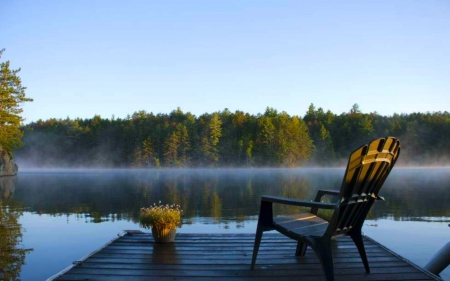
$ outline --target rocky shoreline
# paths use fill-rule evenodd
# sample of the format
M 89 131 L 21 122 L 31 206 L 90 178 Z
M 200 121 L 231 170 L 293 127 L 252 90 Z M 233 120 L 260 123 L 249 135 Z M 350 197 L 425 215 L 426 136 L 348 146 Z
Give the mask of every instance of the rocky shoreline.
M 13 158 L 1 147 L 0 148 L 0 177 L 3 176 L 12 176 L 17 175 L 18 169 L 18 167 Z

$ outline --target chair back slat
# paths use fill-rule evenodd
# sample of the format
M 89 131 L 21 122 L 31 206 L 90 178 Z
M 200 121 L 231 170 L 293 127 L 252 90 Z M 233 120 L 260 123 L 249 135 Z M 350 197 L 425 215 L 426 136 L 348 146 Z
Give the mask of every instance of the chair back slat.
M 346 233 L 357 227 L 361 227 L 372 205 L 376 199 L 381 188 L 394 165 L 399 155 L 400 151 L 399 141 L 392 137 L 375 139 L 368 144 L 361 147 L 356 150 L 350 155 L 349 160 L 339 195 L 340 199 L 339 211 L 333 216 L 332 221 L 335 223 L 330 223 L 329 234 L 333 235 Z

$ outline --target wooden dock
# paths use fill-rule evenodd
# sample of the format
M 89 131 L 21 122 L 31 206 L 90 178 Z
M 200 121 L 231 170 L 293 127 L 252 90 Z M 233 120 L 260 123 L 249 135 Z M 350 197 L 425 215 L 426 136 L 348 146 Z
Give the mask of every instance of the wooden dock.
M 320 281 L 325 280 L 319 260 L 312 250 L 308 250 L 305 257 L 294 257 L 296 242 L 278 234 L 265 233 L 260 248 L 255 270 L 250 270 L 250 265 L 254 239 L 254 235 L 248 234 L 178 234 L 174 244 L 154 244 L 151 234 L 135 232 L 130 232 L 114 240 L 103 248 L 93 253 L 66 270 L 48 280 L 163 280 L 261 280 L 274 280 L 279 281 L 296 279 L 306 281 Z M 334 243 L 334 257 L 335 275 L 337 281 L 368 280 L 443 280 L 427 272 L 369 238 L 365 237 L 365 244 L 371 270 L 371 274 L 366 274 L 356 248 L 349 237 L 339 237 Z

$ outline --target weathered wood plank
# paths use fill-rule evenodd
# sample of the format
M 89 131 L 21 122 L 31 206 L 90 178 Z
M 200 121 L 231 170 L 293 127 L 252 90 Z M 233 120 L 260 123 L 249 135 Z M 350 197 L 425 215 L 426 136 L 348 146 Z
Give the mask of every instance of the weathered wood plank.
M 314 275 L 322 276 L 323 272 L 321 268 L 311 269 L 301 269 L 281 270 L 277 269 L 263 270 L 236 270 L 232 271 L 228 270 L 212 270 L 208 269 L 186 270 L 168 270 L 145 269 L 113 269 L 97 268 L 95 269 L 83 267 L 76 267 L 70 273 L 75 274 L 110 275 L 138 276 L 142 275 L 147 276 L 171 276 L 175 277 L 180 276 L 192 277 L 195 276 L 216 277 L 232 275 L 233 276 L 293 276 L 316 276 Z M 415 268 L 409 267 L 387 267 L 382 268 L 375 268 L 371 271 L 371 275 L 381 274 L 408 273 L 415 273 L 419 272 Z M 335 275 L 368 275 L 360 269 L 349 268 L 347 269 L 335 269 Z
M 116 281 L 121 281 L 125 280 L 130 281 L 151 281 L 155 280 L 160 281 L 174 281 L 174 277 L 160 276 L 128 276 L 106 275 L 102 276 L 67 274 L 58 280 L 61 281 L 103 281 L 107 280 Z M 400 280 L 431 280 L 429 277 L 422 273 L 411 273 L 407 274 L 394 274 L 372 275 L 368 274 L 366 277 L 346 275 L 348 276 L 336 276 L 336 281 L 358 281 L 362 280 L 375 281 Z M 210 280 L 216 280 L 220 281 L 224 280 L 241 281 L 247 280 L 268 281 L 273 281 L 274 277 L 251 277 L 234 276 L 212 277 L 205 277 L 201 276 L 191 277 L 186 277 L 182 276 L 176 278 L 177 281 Z M 325 281 L 324 276 L 302 276 L 302 280 L 315 281 Z M 298 276 L 281 276 L 276 278 L 277 281 L 292 281 L 294 277 L 297 278 L 301 278 Z
M 177 243 L 180 242 L 186 241 L 190 243 L 194 243 L 197 241 L 227 241 L 242 242 L 254 241 L 254 236 L 247 234 L 177 234 L 176 239 Z M 279 234 L 271 233 L 265 233 L 263 236 L 265 242 L 293 242 L 294 244 L 295 241 L 285 236 Z M 117 242 L 136 241 L 145 241 L 154 240 L 150 234 L 135 234 L 133 235 L 128 235 L 123 237 Z M 339 238 L 339 244 L 344 243 L 353 243 L 350 237 L 343 236 Z M 333 243 L 337 243 L 334 240 Z
M 198 249 L 203 249 L 200 247 L 187 247 L 179 246 L 178 244 L 174 245 L 166 245 L 162 246 L 157 244 L 150 244 L 139 247 L 132 247 L 112 245 L 103 250 L 107 252 L 140 253 L 138 252 L 147 253 L 157 251 L 170 253 L 174 252 L 181 253 L 187 253 L 198 252 Z M 296 245 L 293 244 L 288 247 L 261 247 L 260 250 L 261 254 L 265 254 L 271 252 L 286 252 L 295 249 Z M 353 252 L 357 253 L 358 251 L 356 247 L 352 248 L 345 248 L 333 247 L 333 252 L 341 253 L 342 252 Z M 367 253 L 374 252 L 386 252 L 385 250 L 374 245 L 371 247 L 367 247 L 366 250 Z M 235 247 L 230 245 L 225 253 L 239 252 L 243 252 L 242 247 Z M 252 249 L 244 248 L 248 252 L 252 252 Z M 206 248 L 207 252 L 211 252 L 212 248 Z M 313 252 L 312 250 L 305 253 L 308 254 Z
M 91 257 L 88 262 L 107 263 L 143 263 L 166 264 L 202 264 L 206 265 L 231 264 L 246 264 L 250 265 L 250 257 L 237 257 L 234 259 L 200 259 L 202 260 L 197 259 L 159 258 L 158 257 L 152 258 L 99 258 Z M 257 260 L 257 264 L 261 265 L 263 264 L 267 265 L 276 264 L 286 264 L 293 263 L 291 264 L 306 263 L 320 263 L 319 259 L 303 259 L 292 257 L 280 257 L 277 259 L 265 259 Z M 390 262 L 399 260 L 395 257 L 368 257 L 369 264 L 372 262 Z M 361 262 L 361 258 L 343 258 L 335 259 L 333 263 L 342 263 Z
M 215 245 L 211 246 L 205 245 L 192 246 L 184 245 L 178 245 L 173 249 L 180 250 L 203 251 L 225 252 L 229 250 L 253 251 L 253 246 L 248 245 L 244 246 L 228 244 L 223 244 L 221 245 Z M 295 249 L 295 245 L 282 245 L 275 247 L 271 247 L 267 245 L 261 245 L 260 250 L 269 250 L 273 249 L 282 250 L 290 250 Z M 108 248 L 112 249 L 135 250 L 139 249 L 143 249 L 143 246 L 135 245 L 137 246 L 118 246 L 112 245 Z M 378 248 L 374 245 L 368 245 L 366 248 L 368 249 L 373 248 Z M 338 247 L 333 249 L 346 249 Z M 349 248 L 353 250 L 353 247 Z
M 197 252 L 191 253 L 193 254 L 187 253 L 176 253 L 177 257 L 183 257 L 183 259 L 208 259 L 212 258 L 229 259 L 234 259 L 236 255 L 241 256 L 251 256 L 251 253 L 244 252 L 232 254 L 227 253 L 227 254 L 207 253 Z M 129 258 L 135 258 L 139 256 L 141 258 L 153 258 L 154 255 L 157 255 L 161 257 L 169 257 L 175 255 L 175 253 L 164 253 L 160 254 L 156 253 L 147 253 L 133 254 L 118 252 L 104 252 L 93 255 L 93 257 L 98 258 L 116 258 L 120 257 Z M 258 259 L 272 259 L 280 257 L 285 258 L 285 257 L 294 256 L 294 252 L 290 253 L 282 252 L 275 252 L 269 253 L 260 256 L 258 255 Z M 332 256 L 335 258 L 355 258 L 359 257 L 359 253 L 337 253 Z M 391 257 L 392 254 L 380 251 L 381 252 L 371 252 L 370 255 L 372 257 Z M 313 258 L 313 254 L 309 254 L 305 256 Z
M 194 265 L 190 264 L 186 265 L 168 264 L 152 264 L 148 263 L 140 264 L 106 263 L 94 263 L 86 262 L 82 264 L 82 268 L 108 268 L 115 269 L 113 268 L 122 269 L 146 269 L 169 270 L 198 270 L 205 269 L 205 265 Z M 210 265 L 206 267 L 210 270 L 248 270 L 248 265 L 237 264 L 235 265 Z M 370 268 L 389 267 L 410 267 L 410 265 L 402 261 L 398 261 L 394 262 L 375 262 L 370 264 Z M 281 269 L 299 269 L 299 265 L 296 263 L 294 264 L 277 264 L 273 265 L 269 268 L 265 267 L 264 269 L 260 266 L 256 265 L 256 269 L 260 270 Z M 360 263 L 340 263 L 335 265 L 335 269 L 348 268 L 360 268 L 363 272 L 365 267 Z M 302 264 L 301 269 L 321 269 L 321 264 L 317 263 L 315 264 Z
M 161 252 L 157 250 L 153 250 L 151 247 L 146 249 L 134 249 L 130 250 L 126 249 L 106 249 L 99 254 L 111 255 L 112 254 L 120 254 L 125 256 L 130 255 L 152 254 L 167 255 L 171 255 L 175 254 L 180 255 L 211 255 L 211 252 L 201 251 L 185 250 L 181 250 L 175 249 Z M 272 250 L 261 250 L 258 254 L 258 256 L 288 254 L 290 252 L 285 250 L 274 249 Z M 223 256 L 230 255 L 250 254 L 253 252 L 249 251 L 235 250 L 231 250 L 221 253 L 217 253 L 215 254 Z M 335 251 L 334 255 L 355 255 L 360 256 L 356 249 L 351 249 L 347 251 Z M 370 255 L 374 255 L 380 253 L 387 254 L 383 249 L 377 248 L 373 248 L 371 249 L 366 249 L 366 253 Z M 312 250 L 308 250 L 305 256 L 310 256 L 315 255 Z M 291 250 L 290 253 L 294 255 L 294 250 Z

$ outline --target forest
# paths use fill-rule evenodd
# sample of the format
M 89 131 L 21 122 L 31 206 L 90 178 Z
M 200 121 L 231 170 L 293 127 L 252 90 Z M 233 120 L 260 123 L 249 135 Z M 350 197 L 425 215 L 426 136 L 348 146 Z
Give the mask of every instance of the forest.
M 253 115 L 240 111 L 230 112 L 227 108 L 222 111 L 195 116 L 189 112 L 185 113 L 179 108 L 167 114 L 138 111 L 124 118 L 103 118 L 99 115 L 89 119 L 52 119 L 33 122 L 22 127 L 24 147 L 15 151 L 17 162 L 26 167 L 108 167 L 113 168 L 208 167 L 290 167 L 313 166 L 344 166 L 351 151 L 375 138 L 393 136 L 400 140 L 402 148 L 399 164 L 416 166 L 433 165 L 447 165 L 450 152 L 450 112 L 434 112 L 403 114 L 395 114 L 391 116 L 382 116 L 376 113 L 363 113 L 355 103 L 348 112 L 337 114 L 317 108 L 311 103 L 304 116 L 293 116 L 269 107 L 261 114 Z

